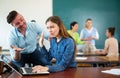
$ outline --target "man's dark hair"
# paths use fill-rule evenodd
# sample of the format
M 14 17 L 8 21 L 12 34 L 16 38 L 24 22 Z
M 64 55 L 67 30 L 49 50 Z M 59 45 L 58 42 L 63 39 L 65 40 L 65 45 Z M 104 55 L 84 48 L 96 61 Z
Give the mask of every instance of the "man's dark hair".
M 72 29 L 72 28 L 75 24 L 79 24 L 75 21 L 74 20 L 71 24 L 70 22 L 70 29 Z
M 18 12 L 14 10 L 10 12 L 9 13 L 7 17 L 7 21 L 9 24 L 14 20 L 18 13 Z

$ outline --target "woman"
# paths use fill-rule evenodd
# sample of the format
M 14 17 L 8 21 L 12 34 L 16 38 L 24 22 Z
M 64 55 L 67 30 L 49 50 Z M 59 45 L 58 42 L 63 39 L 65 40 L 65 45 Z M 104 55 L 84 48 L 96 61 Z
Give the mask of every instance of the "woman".
M 76 49 L 76 47 L 74 41 L 71 36 L 70 36 L 66 30 L 64 25 L 60 18 L 57 16 L 53 16 L 49 17 L 46 21 L 47 28 L 50 34 L 50 37 L 54 37 L 50 40 L 50 49 L 48 53 L 45 47 L 44 48 L 43 42 L 44 34 L 42 34 L 39 42 L 41 48 L 41 52 L 44 52 L 44 54 L 49 62 L 50 60 L 51 62 L 52 58 L 55 58 L 56 59 L 56 63 L 54 65 L 42 66 L 38 65 L 38 66 L 33 67 L 33 72 L 46 71 L 53 72 L 57 72 L 65 70 L 67 68 L 72 67 L 76 67 L 76 63 L 74 57 Z
M 85 44 L 85 42 L 80 40 L 79 34 L 77 33 L 78 29 L 78 23 L 74 21 L 74 23 L 73 21 L 70 25 L 70 30 L 68 30 L 68 33 L 72 36 L 76 43 L 77 44 Z
M 109 27 L 106 31 L 106 35 L 108 38 L 107 40 L 106 38 L 104 50 L 102 51 L 97 51 L 98 54 L 107 54 L 107 56 L 118 56 L 119 55 L 118 50 L 118 42 L 116 38 L 114 37 L 115 29 L 114 27 Z
M 85 41 L 81 41 L 78 33 L 77 34 L 78 28 L 78 23 L 75 21 L 73 21 L 70 25 L 70 30 L 68 30 L 68 33 L 72 36 L 75 41 L 77 46 L 77 50 L 80 51 L 82 51 L 83 47 L 84 47 Z M 86 43 L 87 43 L 87 42 L 86 41 Z

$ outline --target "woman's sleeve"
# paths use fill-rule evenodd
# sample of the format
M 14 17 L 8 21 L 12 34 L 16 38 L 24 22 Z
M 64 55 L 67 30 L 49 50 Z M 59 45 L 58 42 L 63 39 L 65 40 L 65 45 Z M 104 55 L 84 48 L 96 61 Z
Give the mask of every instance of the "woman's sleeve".
M 76 39 L 77 39 L 76 42 L 78 44 L 85 44 L 85 42 L 81 40 L 78 33 L 77 32 Z
M 109 44 L 109 40 L 107 39 L 105 42 L 104 52 L 107 53 L 108 53 Z
M 51 61 L 52 59 L 51 49 L 50 47 L 49 52 L 45 47 L 45 46 L 41 47 L 40 48 L 40 52 L 46 57 L 47 61 Z M 50 44 L 50 46 L 51 46 L 51 45 Z
M 59 63 L 52 66 L 48 66 L 49 70 L 49 72 L 57 72 L 65 70 L 67 67 L 72 61 L 74 57 L 74 45 L 75 47 L 74 43 L 72 39 L 68 39 L 70 40 L 66 40 L 66 46 L 64 47 L 66 47 L 64 51 L 65 51 L 63 55 L 62 54 L 62 58 L 60 62 Z

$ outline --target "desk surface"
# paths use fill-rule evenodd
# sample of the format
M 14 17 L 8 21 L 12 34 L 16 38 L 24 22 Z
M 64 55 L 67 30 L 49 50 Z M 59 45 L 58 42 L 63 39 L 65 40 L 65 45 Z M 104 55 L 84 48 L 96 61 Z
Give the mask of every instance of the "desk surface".
M 99 58 L 105 60 L 109 62 L 120 62 L 120 56 L 101 56 L 97 58 Z
M 76 60 L 78 64 L 79 63 L 109 63 L 116 62 L 116 63 L 120 62 L 120 56 L 108 56 L 110 57 L 106 56 L 89 56 L 85 57 L 88 58 L 86 60 L 82 60 L 78 59 Z
M 86 60 L 76 59 L 76 62 L 79 63 L 100 63 L 103 62 L 101 63 L 106 62 L 108 61 L 101 59 L 103 58 L 99 58 L 95 56 L 90 56 L 86 57 L 87 59 Z M 82 58 L 82 57 L 81 56 L 81 58 Z
M 77 54 L 76 52 L 77 56 L 106 56 L 106 54 L 98 54 L 94 52 L 77 52 Z
M 0 50 L 0 55 L 5 54 L 6 55 L 10 55 L 10 54 L 9 50 L 2 50 L 1 52 Z
M 30 76 L 23 76 L 21 77 L 15 73 L 15 72 L 10 75 L 9 78 L 120 78 L 120 75 L 115 75 L 103 73 L 100 71 L 105 70 L 112 69 L 110 68 L 70 68 L 62 72 L 55 73 L 51 73 L 48 75 L 44 75 Z

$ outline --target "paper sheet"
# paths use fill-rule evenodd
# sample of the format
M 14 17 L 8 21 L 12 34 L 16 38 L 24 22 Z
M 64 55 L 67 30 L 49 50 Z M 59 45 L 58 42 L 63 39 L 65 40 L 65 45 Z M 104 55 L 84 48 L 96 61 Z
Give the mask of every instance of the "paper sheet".
M 79 52 L 78 51 L 77 55 L 83 55 L 85 53 Z
M 111 74 L 116 75 L 120 75 L 120 69 L 116 69 L 118 68 L 114 69 L 113 69 L 101 71 L 103 73 Z
M 76 57 L 76 60 L 86 60 L 88 58 L 86 57 Z

